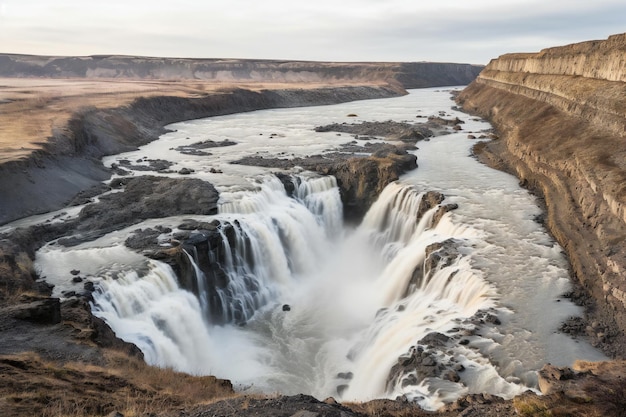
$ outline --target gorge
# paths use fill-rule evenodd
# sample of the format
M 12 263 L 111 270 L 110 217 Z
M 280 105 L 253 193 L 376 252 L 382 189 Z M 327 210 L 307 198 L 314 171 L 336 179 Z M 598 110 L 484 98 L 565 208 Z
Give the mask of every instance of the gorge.
M 332 396 L 343 401 L 402 396 L 410 403 L 371 402 L 369 411 L 357 404 L 350 408 L 296 396 L 274 400 L 236 399 L 216 404 L 213 413 L 237 406 L 239 416 L 257 409 L 273 415 L 287 403 L 326 415 L 429 414 L 411 407 L 413 402 L 444 415 L 523 415 L 531 404 L 538 413 L 555 408 L 610 415 L 621 407 L 618 400 L 601 393 L 615 388 L 608 375 L 619 378 L 623 364 L 617 361 L 595 367 L 579 363 L 580 375 L 542 365 L 570 366 L 575 359 L 596 360 L 606 358 L 584 340 L 616 358 L 622 353 L 619 200 L 620 105 L 623 65 L 618 51 L 611 72 L 588 69 L 623 46 L 622 34 L 606 41 L 546 50 L 536 55 L 511 55 L 493 61 L 457 99 L 464 108 L 492 120 L 499 136 L 493 135 L 486 123 L 450 108 L 449 91 L 416 90 L 406 97 L 313 109 L 273 110 L 179 123 L 159 139 L 136 150 L 101 151 L 111 131 L 98 121 L 116 119 L 114 113 L 88 113 L 71 141 L 94 156 L 128 151 L 102 160 L 116 174 L 108 187 L 83 197 L 78 206 L 39 218 L 3 226 L 4 264 L 22 288 L 3 300 L 3 308 L 12 318 L 29 314 L 19 290 L 35 289 L 28 260 L 37 252 L 35 266 L 54 287 L 51 299 L 62 298 L 61 316 L 88 340 L 116 347 L 158 365 L 231 379 L 239 391 Z M 389 120 L 407 124 L 429 120 L 432 136 L 419 128 L 383 143 L 378 135 L 313 128 L 373 123 L 390 126 Z M 486 168 L 468 156 L 474 143 L 468 137 L 496 137 L 473 147 L 480 160 L 515 173 L 540 199 L 527 195 L 510 176 Z M 569 287 L 567 259 L 543 228 L 543 223 L 564 248 L 580 286 Z M 186 108 L 185 100 L 156 99 L 145 108 Z M 2 352 L 7 355 L 19 332 L 8 328 L 4 323 Z M 3 356 L 3 367 L 31 369 L 27 359 Z M 93 318 L 78 320 L 86 306 L 71 300 L 92 297 Z M 119 336 L 137 346 L 142 352 L 107 335 L 102 317 Z M 47 357 L 62 356 L 63 348 L 44 348 Z M 570 61 L 590 63 L 567 75 Z M 545 219 L 536 204 L 543 197 L 548 211 Z M 583 381 L 583 388 L 562 388 L 564 383 Z M 344 220 L 342 207 L 359 207 Z M 151 127 L 161 134 L 165 119 Z M 506 403 L 492 396 L 517 397 Z M 601 135 L 607 146 L 593 147 Z M 419 169 L 400 175 L 414 166 L 416 153 Z M 95 361 L 86 347 L 80 355 Z M 545 143 L 547 130 L 556 142 Z
M 254 393 L 311 394 L 319 399 L 366 400 L 402 395 L 426 409 L 436 409 L 466 394 L 486 393 L 507 397 L 537 388 L 536 372 L 545 360 L 568 366 L 576 357 L 591 360 L 604 358 L 588 345 L 554 334 L 563 320 L 578 313 L 576 307 L 560 296 L 568 290 L 565 261 L 533 218 L 538 213 L 531 200 L 509 176 L 483 167 L 469 157 L 468 133 L 480 134 L 489 125 L 467 119 L 462 133 L 451 133 L 465 115 L 451 110 L 450 91 L 423 89 L 397 99 L 372 100 L 332 106 L 265 111 L 186 122 L 170 126 L 174 131 L 135 151 L 105 158 L 105 165 L 128 167 L 121 162 L 165 160 L 175 163 L 166 177 L 180 177 L 180 166 L 188 167 L 186 178 L 208 178 L 218 188 L 217 214 L 211 213 L 212 202 L 194 198 L 210 210 L 205 214 L 152 219 L 93 238 L 95 224 L 73 236 L 52 242 L 38 251 L 35 265 L 54 287 L 53 297 L 80 292 L 85 281 L 95 284 L 93 312 L 108 323 L 119 337 L 139 347 L 148 363 L 191 373 L 210 374 L 231 380 L 236 387 Z M 265 154 L 274 148 L 305 159 L 316 149 L 330 149 L 347 141 L 335 132 L 314 132 L 314 126 L 343 119 L 350 113 L 354 122 L 410 121 L 418 112 L 455 121 L 428 142 L 417 142 L 421 167 L 386 186 L 357 229 L 344 229 L 342 204 L 335 177 L 317 177 L 287 169 L 287 187 L 276 177 L 268 176 L 268 168 L 226 164 L 249 154 Z M 119 246 L 133 230 L 150 236 L 150 257 L 159 259 L 148 262 Z M 210 147 L 211 155 L 190 155 L 180 152 L 181 144 L 196 142 L 200 138 L 217 143 L 224 138 L 237 145 Z M 509 213 L 499 212 L 489 200 L 490 192 L 495 200 L 508 200 Z M 381 140 L 373 137 L 348 138 L 356 147 Z M 536 313 L 550 309 L 552 319 L 537 322 Z M 80 270 L 81 281 L 68 280 L 71 269 Z M 89 205 L 81 211 L 78 221 L 88 221 Z M 535 259 L 533 270 L 526 263 L 527 256 Z M 410 359 L 418 345 L 422 356 Z M 172 259 L 166 252 L 183 249 Z M 441 151 L 446 157 L 434 159 Z M 538 296 L 532 289 L 541 286 Z

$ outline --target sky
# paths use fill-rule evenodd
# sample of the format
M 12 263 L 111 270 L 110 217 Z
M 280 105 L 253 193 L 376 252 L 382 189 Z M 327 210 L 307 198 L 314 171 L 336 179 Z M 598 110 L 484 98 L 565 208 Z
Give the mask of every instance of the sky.
M 543 48 L 596 39 L 604 39 L 613 34 L 626 32 L 626 1 L 621 0 L 402 0 L 169 0 L 0 0 L 0 53 L 14 53 L 48 55 L 78 55 L 115 54 L 152 56 L 211 58 L 241 58 L 327 61 L 424 61 L 486 64 L 491 59 L 508 52 L 535 52 Z

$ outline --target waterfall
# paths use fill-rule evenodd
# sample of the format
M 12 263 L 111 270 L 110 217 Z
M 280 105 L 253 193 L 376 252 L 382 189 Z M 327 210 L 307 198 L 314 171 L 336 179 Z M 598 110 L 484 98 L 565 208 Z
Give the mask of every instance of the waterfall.
M 279 302 L 282 287 L 294 286 L 302 277 L 314 271 L 322 260 L 330 239 L 340 234 L 342 223 L 342 207 L 335 179 L 294 177 L 294 181 L 298 184 L 295 198 L 290 198 L 279 180 L 272 176 L 261 181 L 257 190 L 226 193 L 220 206 L 219 248 L 207 248 L 220 256 L 212 267 L 223 274 L 224 278 L 216 279 L 215 272 L 211 270 L 213 286 L 210 291 L 216 294 L 211 300 L 212 306 L 207 306 L 204 313 L 221 323 L 246 323 L 261 308 L 271 302 Z M 198 256 L 194 256 L 192 261 L 199 289 L 207 287 L 207 277 L 197 266 Z M 201 292 L 206 290 L 200 290 L 198 295 L 202 299 L 207 297 Z M 216 285 L 216 280 L 224 283 Z
M 116 281 L 104 281 L 94 301 L 94 311 L 111 325 L 121 337 L 137 344 L 151 363 L 193 372 L 203 372 L 208 365 L 214 374 L 223 360 L 216 345 L 247 337 L 248 350 L 241 361 L 259 363 L 251 369 L 265 369 L 266 375 L 262 382 L 249 375 L 240 376 L 239 383 L 252 383 L 262 391 L 275 390 L 288 393 L 295 388 L 322 396 L 339 395 L 345 399 L 363 399 L 425 391 L 431 385 L 441 391 L 441 383 L 420 381 L 410 386 L 407 372 L 391 377 L 390 372 L 400 356 L 404 355 L 423 337 L 434 331 L 448 333 L 462 320 L 493 305 L 494 290 L 471 266 L 467 259 L 457 253 L 447 256 L 438 255 L 442 262 L 427 270 L 425 263 L 431 252 L 443 252 L 452 241 L 472 237 L 467 228 L 454 227 L 447 213 L 436 225 L 432 221 L 440 205 L 428 207 L 423 193 L 412 186 L 396 183 L 390 184 L 371 208 L 358 229 L 342 237 L 339 196 L 334 178 L 293 178 L 294 196 L 289 197 L 280 181 L 273 177 L 259 181 L 257 189 L 224 193 L 219 216 L 219 269 L 225 273 L 224 284 L 216 286 L 197 265 L 198 252 L 190 252 L 187 256 L 194 266 L 198 298 L 177 287 L 173 271 L 153 260 L 143 278 L 132 271 Z M 186 306 L 175 314 L 154 311 L 166 300 L 174 305 L 185 299 Z M 223 327 L 212 324 L 212 305 L 218 304 Z M 175 327 L 178 321 L 200 327 L 202 331 Z M 334 375 L 349 372 L 354 377 L 349 381 L 338 381 Z M 427 398 L 432 402 L 438 396 L 432 388 Z M 282 305 L 293 303 L 293 311 L 283 311 Z M 185 331 L 193 331 L 194 337 L 185 339 Z M 218 376 L 233 378 L 231 370 Z M 213 336 L 216 331 L 222 334 L 220 341 Z M 431 245 L 448 241 L 435 249 Z M 205 296 L 212 290 L 216 297 Z M 242 329 L 233 324 L 247 324 Z M 460 384 L 457 393 L 466 389 Z
M 120 272 L 112 279 L 105 279 L 100 282 L 98 290 L 93 293 L 93 311 L 96 316 L 104 319 L 115 332 L 118 337 L 136 344 L 143 353 L 146 362 L 163 367 L 172 366 L 191 373 L 202 373 L 212 369 L 211 363 L 207 363 L 207 353 L 209 336 L 198 299 L 192 294 L 179 288 L 173 270 L 163 262 L 149 261 L 148 268 L 141 273 L 134 270 Z
M 424 263 L 427 257 L 427 248 L 436 243 L 445 242 L 437 251 L 442 251 L 457 241 L 475 236 L 468 229 L 454 227 L 448 213 L 436 224 L 431 224 L 439 206 L 431 207 L 420 217 L 416 217 L 425 194 L 409 185 L 394 182 L 387 187 L 366 215 L 358 232 L 367 235 L 389 260 L 384 270 L 372 284 L 378 297 L 379 310 L 373 323 L 369 326 L 351 352 L 354 363 L 349 369 L 353 376 L 343 390 L 342 399 L 362 399 L 375 398 L 385 391 L 389 395 L 407 395 L 425 408 L 434 409 L 441 404 L 443 384 L 439 374 L 433 381 L 419 380 L 412 383 L 406 372 L 390 382 L 390 371 L 399 357 L 403 355 L 422 338 L 433 332 L 448 334 L 460 321 L 470 318 L 481 309 L 487 309 L 494 306 L 495 289 L 483 279 L 478 271 L 473 270 L 467 257 L 454 253 L 452 257 L 440 256 L 440 263 L 430 270 L 426 270 Z M 457 383 L 454 392 L 458 395 L 468 389 Z
M 309 211 L 315 215 L 318 224 L 323 225 L 327 237 L 332 238 L 338 237 L 341 232 L 343 224 L 343 208 L 339 194 L 336 178 L 332 176 L 327 176 L 309 179 L 299 176 L 294 176 L 295 195 L 298 201 L 305 205 Z
M 372 120 L 413 120 L 416 111 L 435 115 L 442 111 L 465 119 L 464 132 L 486 130 L 489 125 L 451 110 L 449 94 L 435 90 L 420 90 L 393 101 L 370 101 L 335 107 L 256 112 L 182 123 L 172 132 L 136 152 L 114 157 L 135 160 L 146 156 L 174 161 L 196 171 L 190 175 L 209 180 L 220 190 L 219 215 L 189 216 L 150 220 L 68 249 L 52 242 L 37 253 L 37 266 L 55 286 L 56 295 L 83 288 L 67 279 L 74 268 L 97 286 L 91 310 L 105 320 L 118 336 L 139 346 L 149 363 L 195 374 L 208 374 L 230 379 L 239 390 L 253 393 L 310 394 L 320 399 L 332 396 L 343 401 L 403 397 L 428 409 L 436 409 L 467 393 L 487 393 L 507 398 L 537 386 L 537 371 L 545 362 L 568 367 L 574 359 L 599 360 L 605 358 L 581 339 L 575 341 L 557 329 L 564 320 L 582 311 L 561 295 L 570 290 L 566 260 L 561 249 L 534 219 L 541 213 L 533 197 L 519 187 L 516 179 L 485 167 L 468 157 L 473 142 L 466 140 L 467 133 L 453 133 L 419 143 L 420 167 L 385 188 L 357 228 L 343 226 L 341 201 L 335 178 L 307 173 L 271 175 L 268 168 L 228 164 L 233 159 L 279 153 L 291 158 L 317 155 L 345 144 L 347 136 L 312 133 L 312 126 L 334 123 L 350 112 Z M 162 227 L 161 242 L 184 239 L 174 263 L 180 270 L 127 249 L 123 242 L 134 229 Z M 212 155 L 191 158 L 170 150 L 187 143 L 190 138 L 218 140 L 231 137 L 237 146 L 211 149 Z

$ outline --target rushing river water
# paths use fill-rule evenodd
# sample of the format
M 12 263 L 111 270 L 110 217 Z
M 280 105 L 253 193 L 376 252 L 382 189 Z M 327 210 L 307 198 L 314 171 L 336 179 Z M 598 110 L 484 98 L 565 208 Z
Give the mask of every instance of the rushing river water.
M 133 229 L 162 225 L 176 229 L 183 218 L 155 219 L 72 248 L 49 244 L 37 253 L 37 265 L 58 294 L 73 287 L 69 270 L 78 269 L 100 288 L 94 295 L 93 312 L 107 321 L 119 337 L 138 345 L 149 363 L 199 374 L 211 374 L 232 380 L 243 391 L 289 394 L 308 393 L 322 399 L 331 396 L 345 400 L 362 400 L 403 395 L 432 410 L 467 393 L 480 392 L 509 397 L 537 386 L 536 372 L 545 362 L 567 366 L 575 359 L 601 360 L 603 356 L 586 343 L 558 332 L 559 326 L 567 317 L 583 313 L 562 295 L 570 289 L 566 260 L 560 248 L 534 218 L 541 214 L 534 198 L 518 186 L 516 178 L 483 166 L 470 156 L 472 142 L 466 135 L 489 128 L 489 124 L 453 110 L 449 91 L 423 88 L 404 97 L 319 107 L 259 111 L 174 124 L 173 131 L 136 152 L 105 158 L 105 165 L 127 160 L 163 159 L 175 162 L 173 170 L 194 169 L 191 175 L 214 183 L 221 192 L 219 215 L 183 217 L 207 221 L 218 220 L 223 227 L 235 225 L 235 237 L 222 239 L 223 253 L 232 254 L 221 262 L 229 283 L 210 299 L 204 274 L 196 268 L 198 297 L 182 288 L 171 267 L 123 248 L 123 241 Z M 294 172 L 295 196 L 288 197 L 281 182 L 267 169 L 228 164 L 244 155 L 304 156 L 319 153 L 354 139 L 349 134 L 315 133 L 313 127 L 335 122 L 384 121 L 421 121 L 416 116 L 440 115 L 464 119 L 463 130 L 418 143 L 418 168 L 387 187 L 357 228 L 343 226 L 341 202 L 334 178 Z M 432 223 L 436 208 L 416 217 L 424 192 L 434 190 L 447 196 L 443 204 L 457 203 L 458 208 Z M 174 148 L 207 139 L 237 141 L 235 146 L 213 148 L 204 156 L 183 155 Z M 423 266 L 427 246 L 445 241 L 441 263 L 428 270 Z M 221 325 L 212 319 L 217 304 Z M 418 342 L 430 334 L 430 342 Z M 197 254 L 189 253 L 191 263 Z

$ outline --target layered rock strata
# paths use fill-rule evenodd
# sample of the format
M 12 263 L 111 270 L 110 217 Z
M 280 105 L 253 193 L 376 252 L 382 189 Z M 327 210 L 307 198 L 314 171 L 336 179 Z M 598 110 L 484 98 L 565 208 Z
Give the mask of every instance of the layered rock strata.
M 459 95 L 458 101 L 466 110 L 488 118 L 499 132 L 501 139 L 477 146 L 478 152 L 486 162 L 516 174 L 522 183 L 544 199 L 547 210 L 546 225 L 567 253 L 579 291 L 573 295 L 587 307 L 588 319 L 583 331 L 608 353 L 616 357 L 624 357 L 626 339 L 626 192 L 626 34 L 619 34 L 602 41 L 594 41 L 543 50 L 533 54 L 508 54 L 492 61 L 481 73 L 478 78 Z

